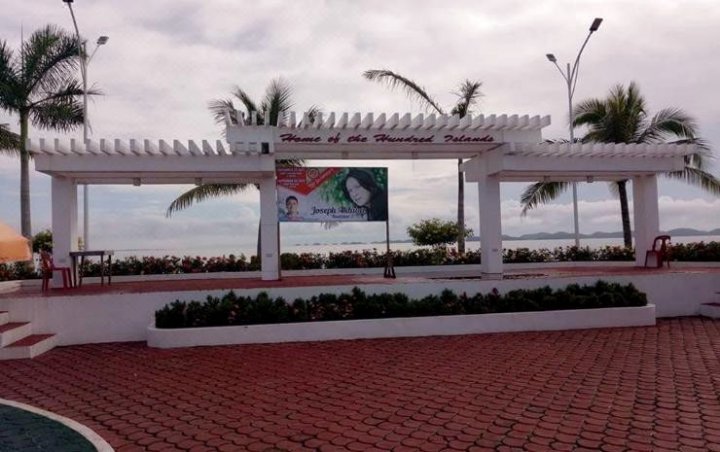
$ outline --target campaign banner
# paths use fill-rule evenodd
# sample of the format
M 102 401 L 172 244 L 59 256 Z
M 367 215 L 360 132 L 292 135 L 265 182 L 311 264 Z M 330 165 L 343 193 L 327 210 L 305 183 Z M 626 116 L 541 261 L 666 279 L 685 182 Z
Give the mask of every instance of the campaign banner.
M 387 168 L 303 167 L 282 167 L 276 169 L 277 183 L 277 199 L 278 217 L 280 222 L 323 222 L 386 221 L 388 217 Z

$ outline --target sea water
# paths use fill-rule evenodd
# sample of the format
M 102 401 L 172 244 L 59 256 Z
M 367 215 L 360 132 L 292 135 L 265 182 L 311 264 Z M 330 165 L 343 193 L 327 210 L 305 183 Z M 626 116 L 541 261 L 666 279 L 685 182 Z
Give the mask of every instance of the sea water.
M 241 246 L 235 247 L 230 244 L 226 246 L 218 247 L 187 247 L 172 249 L 153 249 L 149 248 L 135 249 L 115 249 L 115 258 L 122 258 L 130 256 L 152 256 L 161 257 L 166 255 L 183 256 L 226 256 L 230 254 L 250 256 L 256 253 L 254 246 Z M 357 244 L 299 244 L 283 245 L 280 253 L 335 253 L 350 250 L 350 251 L 377 250 L 382 253 L 386 248 L 386 243 L 371 243 Z M 527 248 L 532 250 L 543 249 L 553 249 L 559 247 L 568 247 L 574 245 L 574 239 L 524 240 L 503 240 L 503 247 L 509 249 Z M 623 238 L 597 238 L 581 239 L 579 244 L 583 247 L 587 246 L 593 249 L 601 248 L 607 246 L 622 246 Z M 679 236 L 671 238 L 673 243 L 684 243 L 720 241 L 720 236 Z M 421 248 L 407 242 L 391 242 L 390 246 L 391 250 L 404 251 Z M 467 241 L 465 250 L 478 250 L 480 246 L 480 241 Z

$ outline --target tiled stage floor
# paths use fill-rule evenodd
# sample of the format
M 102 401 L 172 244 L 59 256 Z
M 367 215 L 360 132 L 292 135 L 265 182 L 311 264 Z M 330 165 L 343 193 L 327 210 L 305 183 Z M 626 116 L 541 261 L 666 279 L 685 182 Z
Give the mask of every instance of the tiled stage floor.
M 116 278 L 111 285 L 90 284 L 86 283 L 81 287 L 69 289 L 52 289 L 43 295 L 39 286 L 23 287 L 0 292 L 0 299 L 46 296 L 74 296 L 121 293 L 171 292 L 182 291 L 244 289 L 287 287 L 330 286 L 376 284 L 388 284 L 424 282 L 446 278 L 456 279 L 480 278 L 480 272 L 447 266 L 442 272 L 424 273 L 405 273 L 399 269 L 397 279 L 382 278 L 382 269 L 378 269 L 376 275 L 337 275 L 285 276 L 279 281 L 263 281 L 258 277 L 232 277 L 214 278 L 209 273 L 210 279 L 178 279 L 150 280 L 130 282 L 119 282 Z M 720 266 L 666 268 L 654 269 L 625 266 L 549 267 L 543 266 L 536 268 L 506 271 L 504 275 L 506 279 L 541 278 L 595 276 L 600 278 L 604 276 L 668 274 L 673 273 L 716 273 L 720 279 Z

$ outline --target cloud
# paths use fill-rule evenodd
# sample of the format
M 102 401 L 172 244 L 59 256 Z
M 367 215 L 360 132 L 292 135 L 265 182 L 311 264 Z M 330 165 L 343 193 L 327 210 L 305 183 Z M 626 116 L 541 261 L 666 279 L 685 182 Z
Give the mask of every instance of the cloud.
M 716 91 L 720 46 L 720 10 L 714 0 L 690 0 L 683 2 L 635 2 L 632 9 L 622 0 L 528 2 L 517 0 L 435 2 L 414 0 L 384 0 L 318 2 L 314 0 L 243 2 L 232 0 L 158 0 L 142 2 L 110 1 L 74 3 L 81 32 L 92 42 L 100 35 L 110 35 L 110 42 L 97 52 L 89 68 L 90 81 L 105 93 L 90 102 L 89 113 L 95 138 L 219 139 L 222 132 L 207 112 L 208 100 L 226 97 L 236 83 L 258 100 L 270 80 L 281 75 L 292 84 L 297 111 L 319 104 L 327 112 L 421 112 L 418 104 L 401 93 L 361 78 L 363 70 L 387 67 L 408 76 L 426 88 L 446 109 L 452 106 L 456 86 L 465 79 L 482 80 L 484 96 L 478 111 L 487 114 L 551 114 L 554 122 L 543 131 L 544 137 L 568 137 L 565 84 L 544 56 L 552 51 L 562 63 L 573 59 L 594 16 L 606 19 L 585 50 L 575 100 L 604 96 L 613 84 L 638 81 L 652 111 L 669 106 L 681 107 L 697 118 L 701 133 L 716 149 L 720 142 L 720 105 L 708 94 Z M 163 217 L 167 204 L 186 187 L 92 187 L 91 192 L 91 231 L 110 246 L 119 248 L 136 246 L 179 247 L 189 244 L 242 243 L 252 246 L 256 237 L 257 193 L 250 193 L 196 207 L 168 220 Z M 404 239 L 406 226 L 433 215 L 452 220 L 456 210 L 456 162 L 342 162 L 319 162 L 323 165 L 387 165 L 390 169 L 391 236 Z M 662 227 L 720 228 L 717 199 L 675 181 L 660 182 Z M 503 228 L 509 234 L 572 229 L 572 208 L 568 194 L 522 218 L 518 199 L 524 184 L 503 184 Z M 66 4 L 55 0 L 35 0 L 3 4 L 0 27 L 11 48 L 18 48 L 21 23 L 26 35 L 49 22 L 72 28 Z M 619 230 L 618 201 L 610 197 L 604 184 L 580 185 L 581 231 Z M 284 243 L 384 239 L 383 225 L 352 224 L 326 231 L 316 225 L 284 226 Z M 17 160 L 0 156 L 0 219 L 19 225 Z M 31 180 L 33 192 L 33 221 L 36 229 L 50 225 L 49 178 L 34 173 Z M 476 231 L 479 217 L 476 186 L 466 185 L 466 222 Z M 17 118 L 0 111 L 0 123 L 9 123 L 17 131 Z M 56 133 L 31 129 L 31 138 L 56 137 Z M 80 137 L 80 129 L 66 136 Z

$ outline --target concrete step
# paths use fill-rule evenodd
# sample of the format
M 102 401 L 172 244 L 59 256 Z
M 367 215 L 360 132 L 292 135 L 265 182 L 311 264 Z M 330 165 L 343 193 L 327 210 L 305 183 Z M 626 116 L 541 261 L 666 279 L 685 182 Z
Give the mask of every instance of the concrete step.
M 700 305 L 699 312 L 700 315 L 712 318 L 720 318 L 720 303 L 705 303 Z
M 0 325 L 0 347 L 4 347 L 17 341 L 32 334 L 32 325 L 28 322 L 11 322 Z
M 6 311 L 0 311 L 0 325 L 3 325 L 9 322 L 9 313 Z
M 35 334 L 26 337 L 0 349 L 0 360 L 23 359 L 30 359 L 48 351 L 56 346 L 57 342 L 57 336 L 53 334 Z

